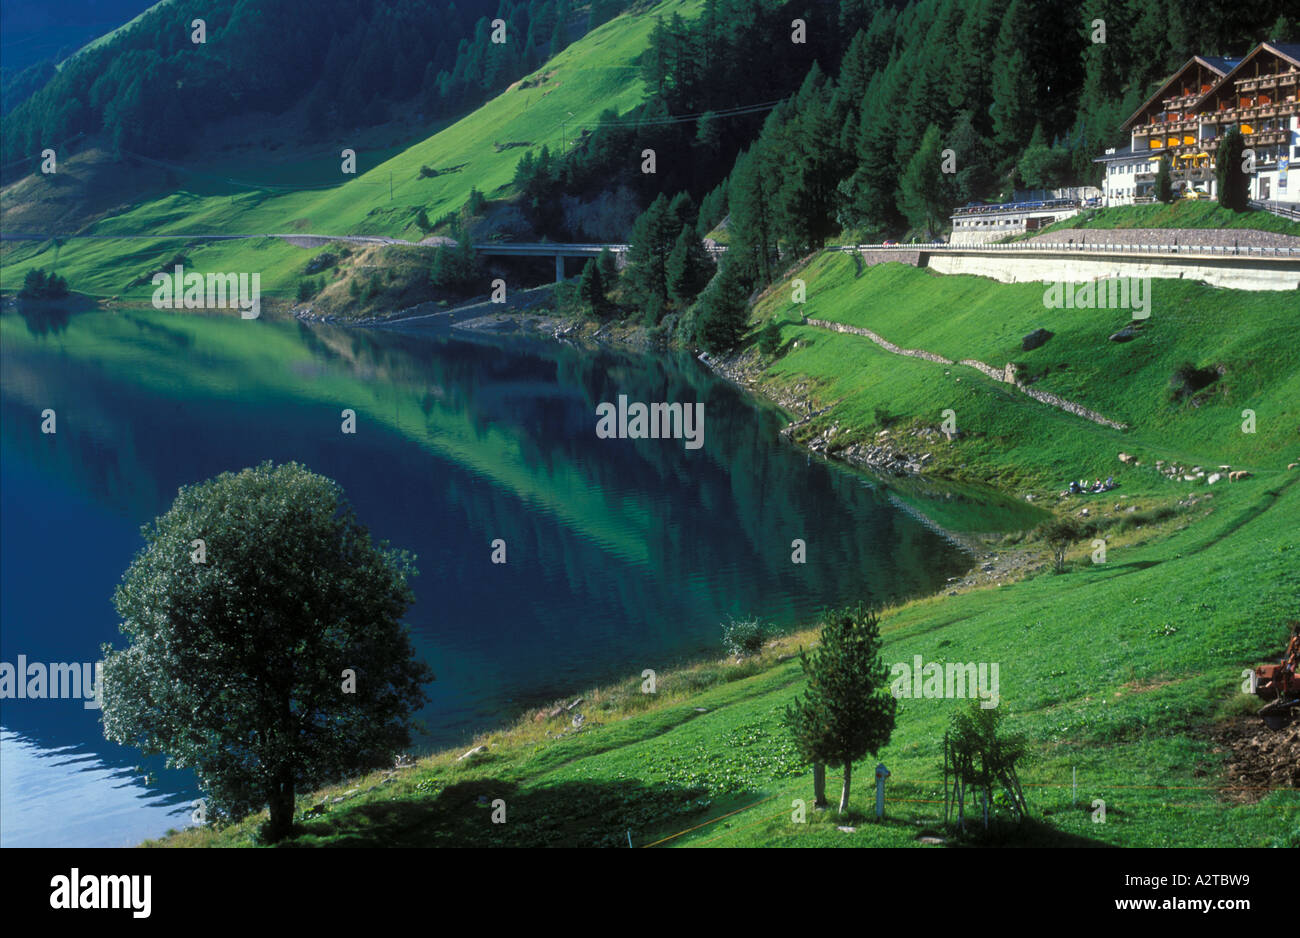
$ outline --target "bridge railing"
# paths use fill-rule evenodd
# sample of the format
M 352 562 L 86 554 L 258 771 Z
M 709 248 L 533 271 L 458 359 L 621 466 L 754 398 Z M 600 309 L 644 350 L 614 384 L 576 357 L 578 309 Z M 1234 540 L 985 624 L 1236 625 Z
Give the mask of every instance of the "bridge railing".
M 1300 247 L 1247 245 L 1154 244 L 1043 242 L 1016 242 L 999 244 L 961 244 L 939 243 L 899 244 L 863 244 L 836 246 L 826 249 L 833 252 L 883 251 L 914 252 L 918 251 L 989 252 L 1076 253 L 1111 253 L 1161 255 L 1204 255 L 1300 258 Z

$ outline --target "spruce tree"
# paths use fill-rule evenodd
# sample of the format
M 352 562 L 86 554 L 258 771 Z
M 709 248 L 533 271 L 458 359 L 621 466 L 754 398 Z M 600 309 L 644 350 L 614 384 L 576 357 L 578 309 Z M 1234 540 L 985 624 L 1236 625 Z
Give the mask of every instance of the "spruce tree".
M 948 209 L 943 174 L 941 170 L 942 150 L 939 128 L 931 124 L 926 131 L 920 147 L 913 156 L 899 181 L 900 189 L 898 206 L 913 227 L 931 231 L 941 226 Z
M 1154 185 L 1154 196 L 1157 201 L 1168 204 L 1174 200 L 1171 176 L 1168 161 L 1162 157 L 1157 160 L 1157 170 Z
M 1238 129 L 1234 127 L 1226 133 L 1216 152 L 1216 181 L 1219 201 L 1222 206 L 1237 211 L 1244 211 L 1248 208 L 1249 192 L 1249 178 L 1242 168 L 1244 145 L 1244 140 Z
M 671 299 L 680 308 L 684 308 L 692 302 L 703 285 L 709 260 L 702 243 L 691 226 L 683 225 L 667 262 L 666 270 L 668 291 Z
M 636 298 L 646 311 L 662 312 L 668 302 L 667 263 L 680 227 L 676 222 L 668 201 L 661 193 L 636 222 L 630 240 L 627 276 Z
M 861 606 L 830 613 L 823 624 L 820 644 L 809 654 L 801 650 L 801 664 L 808 683 L 804 695 L 787 708 L 784 719 L 802 756 L 812 763 L 843 767 L 843 785 L 838 813 L 844 814 L 849 803 L 853 763 L 869 754 L 874 755 L 888 743 L 894 727 L 897 702 L 889 690 L 889 668 L 882 658 L 879 620 L 875 613 Z
M 579 283 L 579 298 L 594 314 L 599 315 L 604 306 L 605 300 L 604 289 L 600 269 L 596 259 L 592 258 L 587 261 L 583 268 Z
M 612 290 L 617 282 L 618 276 L 617 262 L 613 254 L 608 247 L 603 247 L 597 259 L 597 264 L 601 278 L 602 285 L 607 293 Z
M 743 273 L 737 264 L 728 260 L 699 298 L 696 341 L 706 350 L 712 353 L 721 353 L 731 349 L 741 341 L 747 328 L 748 314 L 748 292 Z

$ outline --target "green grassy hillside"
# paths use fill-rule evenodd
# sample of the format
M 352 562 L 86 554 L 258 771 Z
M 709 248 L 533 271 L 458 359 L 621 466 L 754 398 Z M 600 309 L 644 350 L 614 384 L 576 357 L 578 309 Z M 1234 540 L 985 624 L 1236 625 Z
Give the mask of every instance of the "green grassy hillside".
M 774 390 L 801 388 L 819 407 L 836 406 L 799 432 L 805 440 L 838 423 L 837 443 L 872 438 L 881 429 L 876 412 L 938 428 L 945 408 L 955 410 L 959 439 L 932 443 L 936 467 L 956 476 L 993 482 L 1018 490 L 1060 490 L 1072 478 L 1117 476 L 1128 491 L 1162 494 L 1183 493 L 1190 484 L 1165 480 L 1155 469 L 1157 459 L 1207 467 L 1225 464 L 1272 476 L 1300 457 L 1300 379 L 1289 334 L 1296 315 L 1292 296 L 1277 293 L 1222 290 L 1183 280 L 1151 280 L 1151 314 L 1135 340 L 1121 344 L 1107 338 L 1131 321 L 1129 310 L 1045 309 L 1043 284 L 1004 284 L 975 276 L 945 276 L 895 263 L 860 270 L 850 257 L 827 253 L 790 275 L 808 282 L 807 303 L 794 305 L 789 281 L 773 286 L 756 306 L 756 323 L 782 322 L 783 349 L 767 367 L 763 380 Z M 867 328 L 900 347 L 933 352 L 951 360 L 976 359 L 999 369 L 1014 361 L 1033 388 L 1049 391 L 1130 427 L 1117 431 L 1036 401 L 968 366 L 939 364 L 889 353 L 867 338 L 796 324 L 803 316 Z M 1181 402 L 1171 401 L 1171 378 L 1184 361 L 1201 368 L 1222 367 L 1224 373 L 1200 393 Z M 1044 346 L 1023 352 L 1021 338 L 1040 326 L 1055 334 Z M 1145 465 L 1132 470 L 1116 460 L 1122 450 L 1138 456 Z M 1256 433 L 1242 433 L 1244 409 L 1256 411 Z
M 164 262 L 184 246 L 185 240 L 162 240 L 158 235 L 311 233 L 390 236 L 414 241 L 423 237 L 414 220 L 422 207 L 432 219 L 463 206 L 474 186 L 491 198 L 501 195 L 511 183 L 516 165 L 526 150 L 562 146 L 564 121 L 571 138 L 608 108 L 624 110 L 641 101 L 643 90 L 637 62 L 657 16 L 696 16 L 700 0 L 665 0 L 642 13 L 621 15 L 568 47 L 547 64 L 471 114 L 433 136 L 381 162 L 368 162 L 368 153 L 358 152 L 358 175 L 331 188 L 291 192 L 268 190 L 231 196 L 229 186 L 216 179 L 218 167 L 204 166 L 204 175 L 182 176 L 182 188 L 173 194 L 140 205 L 93 226 L 89 234 L 138 237 L 144 240 L 100 241 L 70 240 L 59 248 L 51 242 L 4 244 L 0 287 L 16 290 L 31 267 L 54 268 L 67 278 L 73 290 L 92 295 L 148 300 L 152 292 L 147 285 L 128 290 L 125 285 L 156 262 Z M 263 290 L 273 296 L 291 297 L 301 271 L 314 252 L 260 241 L 215 245 L 198 242 L 185 249 L 192 269 L 202 271 L 262 271 Z M 422 178 L 422 166 L 439 174 Z
M 821 255 L 795 273 L 809 281 L 808 304 L 794 308 L 788 282 L 775 287 L 757 304 L 757 323 L 804 315 L 866 326 L 903 346 L 1043 369 L 1041 384 L 1130 422 L 1130 431 L 1114 431 L 1029 399 L 973 370 L 893 355 L 863 337 L 787 323 L 784 347 L 762 377 L 771 390 L 800 390 L 833 409 L 813 423 L 814 433 L 832 423 L 874 437 L 877 407 L 889 412 L 891 429 L 938 423 L 941 409 L 952 406 L 964 435 L 951 444 L 932 440 L 940 469 L 1050 494 L 1057 478 L 1117 474 L 1123 488 L 1103 496 L 1038 500 L 1060 512 L 1089 511 L 1108 556 L 1095 564 L 1087 540 L 1072 550 L 1065 574 L 1046 572 L 1039 543 L 1008 535 L 998 551 L 1025 555 L 1020 577 L 985 587 L 967 585 L 884 612 L 885 660 L 998 664 L 1000 708 L 1031 746 L 1022 776 L 1034 816 L 1028 825 L 995 827 L 992 842 L 1065 846 L 1300 846 L 1300 795 L 1243 781 L 1226 733 L 1265 732 L 1253 714 L 1259 701 L 1241 691 L 1243 670 L 1279 654 L 1300 588 L 1300 470 L 1283 468 L 1297 457 L 1296 373 L 1287 351 L 1287 312 L 1271 295 L 1212 290 L 1196 284 L 1156 280 L 1151 319 L 1134 343 L 1106 341 L 1128 314 L 1044 310 L 1041 287 L 937 275 L 895 264 L 859 271 L 850 257 Z M 941 740 L 957 700 L 901 700 L 893 739 L 879 757 L 890 768 L 888 821 L 872 821 L 872 760 L 860 762 L 850 816 L 809 812 L 807 823 L 791 822 L 793 800 L 811 801 L 810 769 L 800 762 L 780 717 L 804 681 L 792 652 L 817 640 L 811 627 L 770 645 L 759 660 L 708 662 L 660 675 L 656 695 L 641 694 L 640 678 L 582 693 L 583 728 L 541 711 L 475 741 L 488 749 L 473 758 L 455 750 L 302 796 L 296 845 L 556 845 L 635 846 L 919 846 L 921 835 L 955 836 L 941 824 Z M 1222 460 L 1256 468 L 1252 479 L 1214 485 L 1167 480 L 1152 467 L 1161 456 L 1182 462 Z M 1169 401 L 1168 376 L 1183 357 L 1228 366 L 1197 406 Z M 190 830 L 156 842 L 173 847 L 255 844 L 260 816 L 220 830 Z M 1057 334 L 1033 354 L 1020 352 L 1019 336 L 1042 324 Z M 1258 410 L 1258 433 L 1240 433 L 1243 406 Z M 1139 454 L 1146 465 L 1130 470 L 1115 460 L 1120 449 Z M 492 824 L 492 802 L 506 802 L 507 823 Z M 1106 802 L 1106 823 L 1092 821 L 1095 798 Z
M 1186 516 L 1171 521 L 1172 537 L 1111 551 L 1107 564 L 1093 565 L 1083 552 L 1065 575 L 1044 574 L 1015 584 L 910 603 L 884 616 L 885 659 L 999 663 L 1001 703 L 1011 729 L 1028 735 L 1031 753 L 1022 774 L 1034 819 L 1017 833 L 1000 832 L 1005 842 L 1073 846 L 1300 846 L 1300 798 L 1295 791 L 1234 791 L 1214 726 L 1223 719 L 1253 726 L 1254 699 L 1240 693 L 1241 670 L 1279 651 L 1300 583 L 1296 536 L 1300 491 L 1294 474 L 1285 481 L 1249 480 L 1216 500 L 1212 513 L 1188 528 Z M 781 652 L 816 638 L 809 633 L 788 638 L 758 661 L 712 663 L 662 676 L 657 696 L 639 694 L 640 679 L 586 695 L 587 725 L 575 733 L 566 720 L 524 720 L 513 730 L 482 736 L 489 750 L 474 760 L 446 751 L 406 769 L 372 775 L 299 799 L 299 845 L 602 845 L 727 846 L 918 846 L 918 835 L 939 832 L 941 736 L 957 700 L 902 700 L 893 739 L 880 756 L 891 771 L 887 822 L 867 820 L 873 796 L 869 759 L 860 764 L 850 818 L 809 812 L 809 823 L 791 822 L 792 800 L 812 801 L 810 774 L 797 758 L 779 717 L 803 683 L 797 661 L 778 662 Z M 178 847 L 250 844 L 261 817 L 221 830 L 191 830 L 155 843 Z M 506 801 L 507 823 L 491 823 L 491 801 Z M 1106 824 L 1092 822 L 1093 800 L 1107 802 Z M 1078 770 L 1078 804 L 1071 805 L 1071 773 Z

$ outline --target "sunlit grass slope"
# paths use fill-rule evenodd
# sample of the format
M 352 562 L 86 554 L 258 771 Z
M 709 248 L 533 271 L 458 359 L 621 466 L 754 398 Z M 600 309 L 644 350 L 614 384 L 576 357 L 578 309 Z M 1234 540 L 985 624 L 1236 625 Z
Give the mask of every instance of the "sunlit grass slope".
M 1070 478 L 1118 476 L 1129 491 L 1181 492 L 1154 471 L 1157 458 L 1210 468 L 1225 464 L 1272 476 L 1300 457 L 1300 371 L 1295 366 L 1293 334 L 1298 306 L 1294 294 L 1224 290 L 1189 281 L 1153 279 L 1150 316 L 1133 342 L 1113 342 L 1107 338 L 1130 322 L 1129 310 L 1045 309 L 1043 284 L 1002 284 L 987 278 L 937 274 L 895 263 L 860 269 L 850 257 L 828 253 L 794 274 L 807 282 L 807 303 L 794 304 L 789 283 L 773 286 L 756 308 L 755 321 L 782 323 L 783 350 L 771 363 L 764 379 L 776 387 L 811 386 L 816 401 L 835 408 L 813 423 L 810 433 L 837 422 L 843 433 L 869 439 L 879 430 L 877 411 L 939 427 L 944 409 L 953 409 L 961 436 L 953 443 L 931 442 L 937 463 L 954 474 L 1015 486 L 1062 488 Z M 902 348 L 927 350 L 952 360 L 975 359 L 999 369 L 1014 361 L 1033 387 L 1059 395 L 1130 427 L 1122 432 L 1038 402 L 968 366 L 940 364 L 890 353 L 866 338 L 797 324 L 804 316 L 866 328 Z M 1223 367 L 1222 375 L 1194 399 L 1174 403 L 1169 388 L 1176 369 L 1185 361 L 1199 368 Z M 1021 338 L 1040 326 L 1055 333 L 1042 347 L 1024 352 Z M 1145 465 L 1135 471 L 1116 461 L 1121 450 L 1140 456 Z M 1243 432 L 1243 410 L 1255 411 L 1255 433 Z
M 414 241 L 423 237 L 414 220 L 422 207 L 432 219 L 463 206 L 473 187 L 492 198 L 504 193 L 524 152 L 561 148 L 565 130 L 571 141 L 607 108 L 623 111 L 640 102 L 644 92 L 637 65 L 657 16 L 696 16 L 700 0 L 665 0 L 647 11 L 617 17 L 576 42 L 538 70 L 453 125 L 382 162 L 368 164 L 366 152 L 358 152 L 358 174 L 332 188 L 295 192 L 213 193 L 209 176 L 182 178 L 183 188 L 172 195 L 134 207 L 93 227 L 92 234 L 142 236 L 208 234 L 232 235 L 304 233 L 390 236 Z M 30 267 L 56 268 L 76 291 L 97 295 L 150 296 L 147 285 L 127 292 L 126 283 L 184 247 L 185 241 L 71 241 L 59 248 L 48 242 L 4 246 L 1 286 L 15 290 Z M 281 252 L 241 242 L 220 246 L 199 242 L 186 249 L 193 269 L 203 271 L 263 271 L 263 289 L 289 296 L 312 252 L 286 246 Z M 336 141 L 339 151 L 353 145 L 343 136 Z M 438 173 L 421 178 L 422 166 Z
M 1105 564 L 1093 565 L 1082 550 L 1066 575 L 1045 574 L 1012 585 L 917 601 L 885 613 L 886 662 L 979 662 L 999 664 L 999 696 L 1009 729 L 1026 734 L 1031 745 L 1021 773 L 1034 817 L 1025 827 L 997 834 L 1005 842 L 1059 846 L 1300 846 L 1300 793 L 1226 791 L 1225 753 L 1214 739 L 1214 724 L 1258 706 L 1240 690 L 1242 669 L 1278 652 L 1300 583 L 1300 485 L 1286 481 L 1248 480 L 1216 501 L 1214 511 L 1191 526 L 1180 516 L 1165 528 L 1170 537 L 1113 551 Z M 941 738 L 957 700 L 902 700 L 892 740 L 879 757 L 890 768 L 887 821 L 871 820 L 874 759 L 859 762 L 850 817 L 808 812 L 808 823 L 792 822 L 793 800 L 811 801 L 811 776 L 794 751 L 779 715 L 803 685 L 797 661 L 778 662 L 780 654 L 816 638 L 804 632 L 767 651 L 762 662 L 715 662 L 661 675 L 656 696 L 640 693 L 641 678 L 585 695 L 586 727 L 556 739 L 552 732 L 568 725 L 524 719 L 514 729 L 485 735 L 486 755 L 458 762 L 459 750 L 438 754 L 385 780 L 383 772 L 302 797 L 299 802 L 299 845 L 513 845 L 684 846 L 920 846 L 920 835 L 941 833 Z M 263 815 L 221 831 L 188 831 L 161 842 L 179 846 L 249 845 Z M 507 805 L 507 823 L 491 823 L 491 802 L 500 797 Z M 1093 822 L 1095 798 L 1107 802 L 1106 822 Z M 1072 806 L 1071 779 L 1077 768 L 1078 798 Z

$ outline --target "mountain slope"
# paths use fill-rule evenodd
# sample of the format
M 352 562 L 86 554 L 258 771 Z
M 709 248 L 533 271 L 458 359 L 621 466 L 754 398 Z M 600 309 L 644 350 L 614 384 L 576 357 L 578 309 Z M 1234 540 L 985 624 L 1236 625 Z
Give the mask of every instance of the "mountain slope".
M 382 162 L 370 163 L 365 152 L 357 152 L 357 175 L 330 187 L 298 191 L 264 188 L 233 194 L 236 187 L 208 171 L 190 172 L 178 161 L 154 161 L 161 169 L 169 169 L 182 184 L 176 193 L 147 202 L 92 226 L 85 234 L 141 239 L 117 243 L 70 240 L 57 250 L 57 265 L 76 291 L 100 296 L 149 297 L 148 287 L 125 288 L 154 259 L 162 263 L 184 245 L 184 240 L 149 240 L 161 235 L 302 233 L 387 235 L 417 241 L 421 233 L 414 223 L 421 208 L 432 218 L 462 206 L 473 187 L 492 197 L 508 186 L 524 150 L 560 147 L 565 121 L 571 129 L 594 121 L 605 108 L 626 109 L 639 102 L 643 93 L 637 64 L 657 15 L 695 15 L 699 0 L 666 0 L 641 13 L 621 15 L 573 44 L 541 68 L 451 126 Z M 288 296 L 297 279 L 281 262 L 306 264 L 311 254 L 286 244 L 196 245 L 186 253 L 192 269 L 203 271 L 263 270 L 263 291 Z M 27 269 L 55 265 L 55 244 L 6 244 L 2 285 L 8 290 L 17 287 Z M 318 159 L 318 168 L 341 164 L 337 151 L 324 151 Z M 422 166 L 438 174 L 421 176 Z

